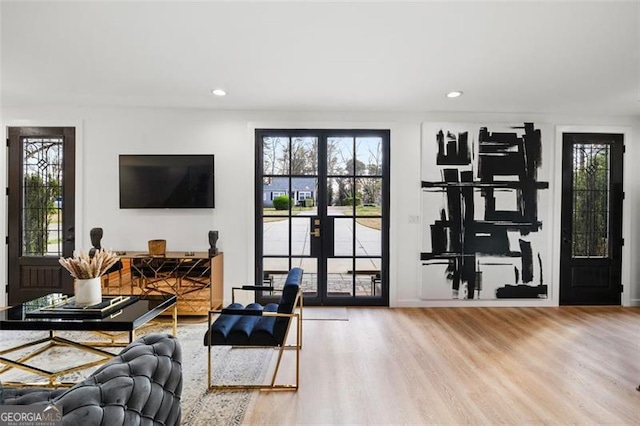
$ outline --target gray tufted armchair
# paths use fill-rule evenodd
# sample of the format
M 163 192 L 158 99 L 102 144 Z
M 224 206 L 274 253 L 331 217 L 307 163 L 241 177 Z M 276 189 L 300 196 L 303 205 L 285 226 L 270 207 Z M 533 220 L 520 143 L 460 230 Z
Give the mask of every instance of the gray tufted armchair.
M 4 387 L 0 396 L 4 405 L 54 404 L 62 413 L 63 424 L 88 426 L 99 425 L 179 425 L 181 416 L 182 366 L 182 356 L 180 344 L 176 338 L 167 334 L 151 334 L 139 338 L 123 349 L 121 353 L 98 369 L 88 378 L 68 389 L 10 388 Z

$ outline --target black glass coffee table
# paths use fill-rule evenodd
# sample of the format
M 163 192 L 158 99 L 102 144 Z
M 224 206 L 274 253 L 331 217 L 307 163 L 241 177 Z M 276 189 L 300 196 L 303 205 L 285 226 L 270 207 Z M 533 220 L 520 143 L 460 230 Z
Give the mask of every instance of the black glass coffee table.
M 77 308 L 73 306 L 73 300 L 62 294 L 55 293 L 0 310 L 0 339 L 3 330 L 32 330 L 49 331 L 49 336 L 6 349 L 0 350 L 0 375 L 13 367 L 47 378 L 47 383 L 32 383 L 38 386 L 46 385 L 55 387 L 74 384 L 61 382 L 57 379 L 64 375 L 98 365 L 112 358 L 114 354 L 99 348 L 106 347 L 124 346 L 135 340 L 137 330 L 146 325 L 163 313 L 172 309 L 173 335 L 177 330 L 177 299 L 175 295 L 122 296 L 117 300 L 103 299 L 106 303 L 87 308 Z M 32 358 L 60 344 L 96 354 L 99 359 L 55 371 L 51 371 L 26 363 Z M 96 333 L 106 337 L 109 341 L 75 341 L 55 335 L 59 331 L 84 331 Z M 5 356 L 17 351 L 23 353 L 16 359 L 11 359 Z M 126 341 L 118 341 L 118 336 L 124 334 L 128 335 Z M 32 384 L 20 382 L 21 386 Z M 3 381 L 3 385 L 11 383 Z

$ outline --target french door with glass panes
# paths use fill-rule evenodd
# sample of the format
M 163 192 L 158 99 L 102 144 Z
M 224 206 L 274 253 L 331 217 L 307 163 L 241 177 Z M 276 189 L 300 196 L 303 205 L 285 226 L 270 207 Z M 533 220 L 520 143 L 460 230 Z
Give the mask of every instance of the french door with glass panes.
M 256 130 L 256 282 L 281 289 L 288 270 L 292 267 L 300 267 L 304 270 L 303 285 L 305 304 L 326 305 L 388 305 L 389 155 L 389 130 L 271 130 Z M 257 299 L 264 302 L 275 296 L 263 291 Z

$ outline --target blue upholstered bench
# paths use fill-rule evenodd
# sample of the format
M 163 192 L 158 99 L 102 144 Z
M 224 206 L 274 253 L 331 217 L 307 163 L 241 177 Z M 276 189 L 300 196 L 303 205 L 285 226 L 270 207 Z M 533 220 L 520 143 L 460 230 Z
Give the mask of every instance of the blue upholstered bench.
M 271 389 L 289 389 L 294 390 L 298 389 L 299 367 L 299 351 L 301 347 L 302 323 L 302 299 L 301 284 L 303 273 L 302 268 L 292 268 L 288 273 L 282 290 L 282 294 L 278 303 L 270 303 L 264 306 L 258 303 L 251 303 L 246 306 L 234 302 L 224 309 L 209 311 L 208 327 L 204 337 L 204 345 L 208 347 L 209 354 L 208 365 L 208 384 L 210 389 L 250 388 Z M 212 385 L 211 346 L 223 345 L 247 347 L 277 347 L 280 351 L 272 379 L 270 385 Z M 295 384 L 279 385 L 274 384 L 284 349 L 288 347 L 295 348 L 296 352 L 296 377 Z M 294 346 L 287 346 L 286 342 L 288 333 L 291 327 L 293 318 L 296 318 L 296 341 Z M 259 286 L 244 286 L 235 289 L 254 291 L 277 291 L 273 287 Z M 220 315 L 213 321 L 215 315 Z

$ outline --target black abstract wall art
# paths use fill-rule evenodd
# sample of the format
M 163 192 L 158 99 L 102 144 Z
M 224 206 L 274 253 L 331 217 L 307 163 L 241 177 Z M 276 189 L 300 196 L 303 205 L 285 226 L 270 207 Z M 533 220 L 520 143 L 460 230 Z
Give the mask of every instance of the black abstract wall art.
M 421 297 L 425 299 L 482 299 L 547 298 L 548 287 L 544 280 L 543 260 L 547 258 L 549 236 L 543 230 L 542 216 L 546 211 L 547 202 L 541 212 L 541 194 L 548 193 L 549 183 L 539 178 L 543 163 L 542 152 L 542 131 L 532 123 L 524 123 L 514 126 L 449 123 L 428 123 L 423 126 L 422 166 L 422 197 L 423 237 L 421 258 L 422 278 Z

